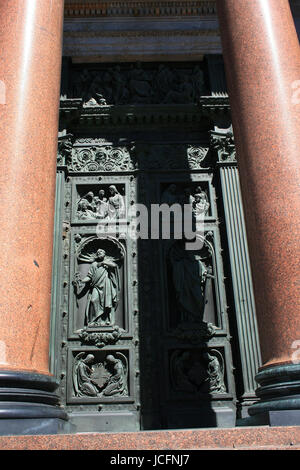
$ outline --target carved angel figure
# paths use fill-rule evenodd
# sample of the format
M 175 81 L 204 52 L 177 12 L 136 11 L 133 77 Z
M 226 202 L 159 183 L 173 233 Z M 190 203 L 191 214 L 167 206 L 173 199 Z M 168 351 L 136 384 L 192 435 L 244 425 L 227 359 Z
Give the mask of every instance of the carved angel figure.
M 111 375 L 103 391 L 103 396 L 111 396 L 113 395 L 124 396 L 128 395 L 127 379 L 128 373 L 128 368 L 127 359 L 124 354 L 117 352 L 114 354 L 118 357 L 115 357 L 111 354 L 106 357 L 106 362 L 108 370 L 111 371 Z
M 226 392 L 226 388 L 224 382 L 224 368 L 223 364 L 221 365 L 218 359 L 214 354 L 209 354 L 207 351 L 203 356 L 203 357 L 207 363 L 207 367 L 208 379 L 211 392 L 217 393 L 221 393 Z
M 91 354 L 88 354 L 84 360 L 85 353 L 81 352 L 76 356 L 73 371 L 73 383 L 74 387 L 75 395 L 79 397 L 85 396 L 96 397 L 100 391 L 96 384 L 96 382 L 92 380 L 93 369 L 91 365 L 94 361 L 95 357 Z

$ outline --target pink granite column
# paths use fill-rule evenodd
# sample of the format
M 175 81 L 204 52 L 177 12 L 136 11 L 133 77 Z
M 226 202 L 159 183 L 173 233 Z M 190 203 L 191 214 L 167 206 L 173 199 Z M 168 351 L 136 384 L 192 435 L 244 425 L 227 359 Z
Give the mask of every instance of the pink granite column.
M 263 363 L 263 370 L 285 364 L 294 366 L 293 355 L 298 340 L 300 344 L 300 154 L 300 49 L 288 0 L 217 0 L 218 13 L 232 114 L 234 132 L 237 149 L 241 183 L 246 216 L 248 239 L 252 268 Z M 293 370 L 299 369 L 299 364 Z
M 6 371 L 6 384 L 13 371 L 30 373 L 49 374 L 48 362 L 51 277 L 56 159 L 58 124 L 58 113 L 62 46 L 63 0 L 1 0 L 0 5 L 0 149 L 0 187 L 1 193 L 0 216 L 0 371 Z

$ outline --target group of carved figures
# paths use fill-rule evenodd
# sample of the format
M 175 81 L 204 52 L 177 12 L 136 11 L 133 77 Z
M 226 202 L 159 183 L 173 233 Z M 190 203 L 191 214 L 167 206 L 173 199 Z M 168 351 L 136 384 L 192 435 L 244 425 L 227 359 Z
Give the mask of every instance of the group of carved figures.
M 196 66 L 191 70 L 176 69 L 162 64 L 155 70 L 147 68 L 138 63 L 130 66 L 126 70 L 117 65 L 106 69 L 105 71 L 91 71 L 86 68 L 80 73 L 74 74 L 73 83 L 73 94 L 74 98 L 82 97 L 86 105 L 91 106 L 114 104 L 118 105 L 127 104 L 183 104 L 196 103 L 205 89 L 203 72 L 200 67 Z
M 215 354 L 205 351 L 195 356 L 191 351 L 175 351 L 171 359 L 171 376 L 174 390 L 182 392 L 186 392 L 197 393 L 195 392 L 225 393 L 226 389 L 224 381 L 224 368 L 223 359 L 219 352 L 215 351 Z
M 92 190 L 90 191 L 81 198 L 77 204 L 77 217 L 82 220 L 88 219 L 109 220 L 115 220 L 123 218 L 125 215 L 125 202 L 123 197 L 114 185 L 110 185 L 108 189 L 108 195 L 104 189 L 100 189 L 97 197 Z
M 128 362 L 126 356 L 120 352 L 117 352 L 113 354 L 108 354 L 102 362 L 97 362 L 95 356 L 92 354 L 86 354 L 85 352 L 81 352 L 75 357 L 73 369 L 73 378 L 74 392 L 76 397 L 100 397 L 123 396 L 128 396 Z
M 190 187 L 186 187 L 182 191 L 178 188 L 176 184 L 172 183 L 163 191 L 162 195 L 161 202 L 170 205 L 177 204 L 186 205 L 190 205 L 193 215 L 196 220 L 201 219 L 208 214 L 210 206 L 206 192 L 200 187 L 202 186 L 197 186 L 194 190 Z

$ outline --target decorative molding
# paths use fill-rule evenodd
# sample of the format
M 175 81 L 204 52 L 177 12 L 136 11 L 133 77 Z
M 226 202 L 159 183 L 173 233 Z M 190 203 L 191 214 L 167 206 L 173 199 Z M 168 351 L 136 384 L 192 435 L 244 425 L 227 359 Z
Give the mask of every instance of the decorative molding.
M 202 322 L 197 323 L 192 323 L 187 325 L 183 324 L 179 324 L 176 329 L 171 332 L 169 336 L 174 338 L 181 342 L 188 343 L 195 345 L 205 343 L 213 337 L 216 333 L 216 327 L 210 323 Z
M 66 166 L 70 172 L 114 172 L 140 170 L 198 170 L 202 168 L 208 168 L 210 165 L 210 148 L 199 145 L 182 144 L 178 145 L 146 145 L 140 144 L 136 146 L 126 147 L 113 146 L 107 143 L 98 141 L 102 139 L 79 139 L 73 140 L 69 136 L 67 141 L 59 141 L 57 162 L 58 160 L 58 166 Z
M 204 163 L 209 153 L 209 148 L 205 147 L 186 144 L 187 145 L 166 145 L 138 146 L 136 147 L 135 152 L 137 157 L 139 168 L 151 170 L 177 170 L 182 169 L 196 170 L 208 166 Z
M 95 172 L 99 171 L 103 172 L 118 171 L 126 171 L 133 170 L 135 167 L 132 160 L 133 160 L 127 148 L 123 147 L 102 146 L 95 147 L 81 148 L 75 148 L 73 152 L 71 165 L 69 167 L 70 171 L 82 172 Z
M 95 104 L 83 105 L 83 99 L 61 99 L 60 106 L 60 116 L 66 120 L 70 119 L 72 120 L 77 119 L 81 125 L 96 126 L 113 126 L 117 125 L 126 126 L 156 126 L 166 126 L 182 124 L 199 126 L 204 116 L 213 119 L 220 116 L 229 116 L 230 112 L 229 100 L 227 95 L 218 96 L 202 96 L 197 104 L 182 104 L 176 105 L 170 104 L 162 105 L 146 104 L 134 107 L 125 105 L 115 105 Z M 223 133 L 212 131 L 212 147 L 217 149 L 217 144 L 225 145 L 224 141 L 225 137 Z M 226 145 L 231 138 L 228 132 Z M 226 157 L 226 150 L 224 146 L 223 156 Z
M 182 1 L 150 1 L 146 0 L 142 1 L 128 1 L 124 2 L 118 1 L 112 1 L 86 0 L 67 0 L 65 3 L 65 18 L 80 17 L 130 17 L 139 17 L 184 16 L 207 16 L 216 15 L 216 4 L 215 0 Z
M 220 35 L 219 28 L 215 29 L 209 29 L 189 30 L 173 30 L 169 31 L 157 30 L 145 30 L 135 31 L 131 30 L 119 31 L 87 31 L 79 32 L 67 31 L 63 34 L 65 38 L 96 38 L 100 37 L 106 38 L 110 37 L 114 38 L 117 37 L 121 38 L 124 37 L 128 38 L 149 37 L 165 37 L 188 36 L 213 36 L 215 37 Z
M 116 344 L 121 337 L 124 330 L 116 325 L 111 332 L 92 332 L 88 330 L 88 327 L 78 331 L 79 337 L 82 343 L 85 344 L 93 345 L 99 348 L 109 345 Z

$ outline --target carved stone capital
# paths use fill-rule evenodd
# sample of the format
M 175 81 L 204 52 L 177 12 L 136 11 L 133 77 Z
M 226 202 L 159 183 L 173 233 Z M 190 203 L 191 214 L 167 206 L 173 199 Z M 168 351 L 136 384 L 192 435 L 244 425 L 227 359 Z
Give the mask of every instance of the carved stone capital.
M 236 162 L 236 151 L 232 126 L 228 129 L 223 129 L 215 128 L 215 130 L 210 133 L 210 144 L 212 149 L 216 151 L 218 155 L 218 159 L 219 163 Z

